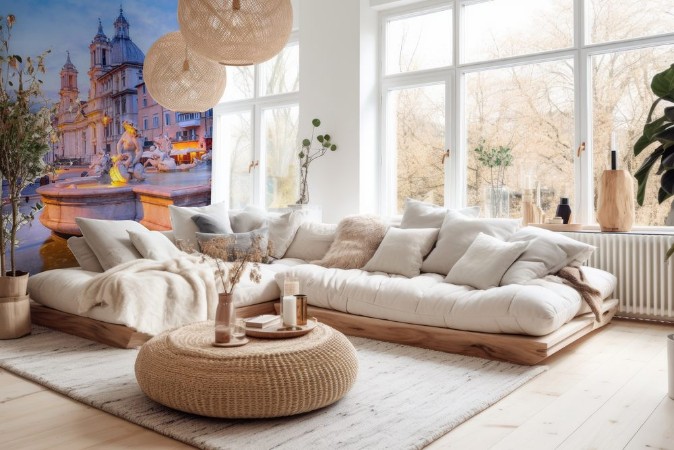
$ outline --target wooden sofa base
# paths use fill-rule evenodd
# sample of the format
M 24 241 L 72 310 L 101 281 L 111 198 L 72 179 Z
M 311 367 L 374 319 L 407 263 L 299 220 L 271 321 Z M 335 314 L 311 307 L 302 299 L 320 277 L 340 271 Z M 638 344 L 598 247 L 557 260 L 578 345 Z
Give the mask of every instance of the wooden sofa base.
M 59 331 L 115 347 L 122 348 L 136 348 L 140 346 L 153 336 L 139 332 L 132 328 L 122 325 L 109 323 L 86 317 L 70 314 L 31 301 L 31 320 L 33 324 L 44 326 Z M 237 308 L 237 316 L 242 317 L 251 317 L 263 314 L 274 313 L 273 302 L 264 303 Z
M 308 315 L 348 335 L 362 337 L 420 347 L 446 352 L 506 361 L 527 365 L 535 365 L 555 353 L 591 332 L 608 324 L 616 313 L 618 306 L 618 299 L 604 301 L 602 319 L 597 323 L 592 312 L 577 317 L 557 330 L 545 336 L 531 336 L 474 332 L 403 323 L 354 315 L 316 307 L 308 307 Z

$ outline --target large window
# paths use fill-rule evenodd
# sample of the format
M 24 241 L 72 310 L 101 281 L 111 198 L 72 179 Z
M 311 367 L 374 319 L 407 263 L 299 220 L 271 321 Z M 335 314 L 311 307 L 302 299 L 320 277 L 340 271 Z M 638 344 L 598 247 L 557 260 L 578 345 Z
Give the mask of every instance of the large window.
M 283 51 L 269 60 L 255 66 L 227 67 L 228 82 L 221 102 L 214 110 L 216 129 L 214 158 L 223 157 L 222 165 L 214 159 L 214 167 L 226 167 L 225 183 L 219 184 L 214 179 L 214 189 L 222 189 L 227 197 L 221 198 L 222 193 L 217 192 L 212 196 L 216 200 L 228 198 L 230 208 L 241 208 L 250 204 L 271 208 L 280 208 L 296 202 L 298 191 L 297 139 L 299 108 L 299 48 L 296 37 L 293 37 Z
M 609 149 L 618 149 L 620 167 L 634 173 L 645 156 L 633 157 L 632 146 L 640 134 L 654 96 L 649 87 L 652 76 L 674 63 L 674 3 L 670 0 L 450 0 L 402 7 L 381 13 L 382 159 L 382 213 L 399 213 L 406 196 L 451 206 L 480 205 L 483 216 L 521 217 L 522 197 L 529 193 L 538 198 L 547 218 L 553 215 L 561 196 L 570 198 L 576 222 L 595 223 L 597 177 L 607 168 Z M 638 225 L 663 225 L 669 206 L 656 204 L 657 183 L 651 181 L 644 206 L 637 209 Z

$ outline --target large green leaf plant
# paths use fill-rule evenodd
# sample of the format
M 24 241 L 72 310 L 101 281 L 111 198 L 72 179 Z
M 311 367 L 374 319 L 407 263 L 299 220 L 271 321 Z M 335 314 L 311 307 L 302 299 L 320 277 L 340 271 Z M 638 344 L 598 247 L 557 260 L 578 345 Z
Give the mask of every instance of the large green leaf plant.
M 651 85 L 652 92 L 657 96 L 651 107 L 642 135 L 634 145 L 634 155 L 638 157 L 647 147 L 655 143 L 659 144 L 644 161 L 635 174 L 638 183 L 637 198 L 638 204 L 643 206 L 648 178 L 652 168 L 659 160 L 659 167 L 655 175 L 660 175 L 660 187 L 658 193 L 658 202 L 662 203 L 674 195 L 674 106 L 666 106 L 661 116 L 656 118 L 653 117 L 657 106 L 662 102 L 674 103 L 674 63 L 669 68 L 653 77 Z

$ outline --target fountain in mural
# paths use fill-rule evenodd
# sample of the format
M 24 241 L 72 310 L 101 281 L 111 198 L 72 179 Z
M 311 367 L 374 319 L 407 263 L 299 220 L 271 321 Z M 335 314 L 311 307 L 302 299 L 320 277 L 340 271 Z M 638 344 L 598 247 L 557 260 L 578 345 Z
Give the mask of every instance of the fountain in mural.
M 138 141 L 139 135 L 132 123 L 124 122 L 125 131 L 116 146 L 116 154 L 100 153 L 92 162 L 85 177 L 66 179 L 37 189 L 45 206 L 39 219 L 44 226 L 61 235 L 77 235 L 81 234 L 74 218 L 81 217 L 100 219 L 137 220 L 151 229 L 171 229 L 167 206 L 171 204 L 182 206 L 202 206 L 210 203 L 210 165 L 202 163 L 207 157 L 189 164 L 178 164 L 170 157 L 170 138 L 162 138 L 156 147 L 144 153 Z

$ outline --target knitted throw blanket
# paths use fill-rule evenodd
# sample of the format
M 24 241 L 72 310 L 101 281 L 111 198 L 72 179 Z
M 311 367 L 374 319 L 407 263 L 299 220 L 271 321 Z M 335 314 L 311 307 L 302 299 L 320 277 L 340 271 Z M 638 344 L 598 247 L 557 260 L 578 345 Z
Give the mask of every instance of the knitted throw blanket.
M 599 291 L 588 284 L 586 281 L 582 271 L 579 267 L 570 266 L 566 266 L 557 273 L 555 275 L 561 278 L 563 283 L 575 289 L 580 294 L 582 298 L 588 305 L 595 316 L 597 322 L 601 322 L 602 310 L 602 299 Z

